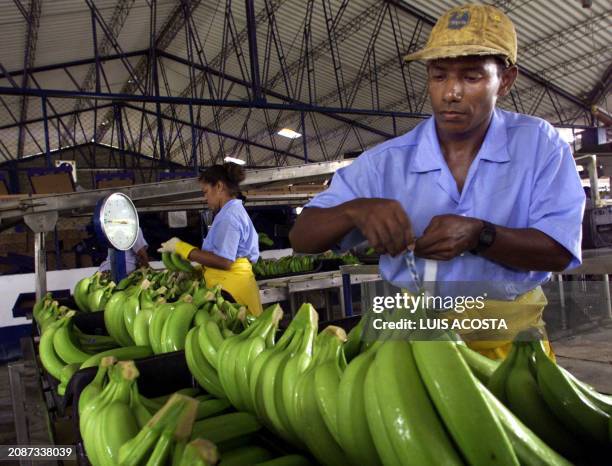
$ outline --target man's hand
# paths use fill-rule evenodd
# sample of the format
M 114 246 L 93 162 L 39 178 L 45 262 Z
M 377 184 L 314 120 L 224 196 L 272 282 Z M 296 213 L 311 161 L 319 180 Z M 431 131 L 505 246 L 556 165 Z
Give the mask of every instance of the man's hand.
M 171 238 L 165 242 L 161 243 L 161 247 L 157 250 L 160 254 L 165 252 L 169 253 L 173 253 L 176 252 L 176 247 L 177 245 L 180 241 L 180 239 L 176 237 Z
M 356 228 L 358 228 L 367 239 L 371 247 L 381 254 L 388 254 L 394 257 L 401 254 L 414 245 L 415 240 L 410 220 L 400 203 L 395 200 L 373 198 L 375 199 L 358 199 L 350 202 L 347 212 Z
M 477 246 L 479 234 L 483 227 L 483 222 L 475 218 L 451 214 L 434 216 L 421 237 L 416 241 L 415 254 L 420 257 L 428 259 L 439 260 L 450 260 L 460 255 L 466 251 L 473 249 Z

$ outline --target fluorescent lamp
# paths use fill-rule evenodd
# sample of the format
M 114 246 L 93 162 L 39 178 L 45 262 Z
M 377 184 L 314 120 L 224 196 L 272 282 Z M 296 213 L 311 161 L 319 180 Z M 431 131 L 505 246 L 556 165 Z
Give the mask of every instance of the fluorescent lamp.
M 235 163 L 239 165 L 245 165 L 246 163 L 246 162 L 240 159 L 228 156 L 227 155 L 224 159 L 225 162 L 230 162 Z
M 301 133 L 295 132 L 295 131 L 288 128 L 283 128 L 277 132 L 278 135 L 291 139 L 296 139 L 302 137 Z

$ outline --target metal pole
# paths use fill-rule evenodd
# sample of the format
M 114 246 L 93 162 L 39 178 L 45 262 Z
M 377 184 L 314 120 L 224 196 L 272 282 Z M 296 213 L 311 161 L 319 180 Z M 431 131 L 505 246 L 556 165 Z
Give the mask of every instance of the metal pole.
M 91 13 L 92 31 L 95 62 L 96 66 L 95 67 L 95 73 L 96 79 L 95 85 L 96 93 L 101 93 L 100 76 L 100 68 L 101 64 L 97 44 L 97 40 L 96 19 L 94 10 L 92 8 Z
M 604 281 L 603 285 L 604 287 L 605 301 L 606 305 L 607 315 L 609 319 L 612 319 L 612 303 L 610 291 L 609 277 L 608 274 L 604 274 L 602 277 Z
M 302 136 L 303 147 L 304 159 L 304 163 L 308 163 L 308 155 L 307 146 L 306 133 L 305 120 L 305 116 L 304 112 L 301 112 L 301 116 Z
M 191 146 L 192 150 L 192 154 L 191 154 L 194 173 L 197 177 L 198 172 L 197 149 L 197 141 L 196 132 L 194 124 L 194 119 L 193 108 L 192 104 L 189 104 L 189 112 L 191 132 L 191 136 L 192 142 Z
M 255 101 L 263 100 L 260 78 L 257 47 L 256 28 L 256 24 L 254 0 L 245 0 L 247 18 L 247 27 L 249 51 L 251 79 L 252 99 Z
M 35 289 L 36 293 L 36 301 L 40 300 L 47 293 L 45 249 L 45 232 L 36 232 L 34 235 L 34 245 L 35 265 L 36 287 Z
M 43 119 L 44 130 L 45 146 L 45 152 L 46 162 L 47 168 L 51 168 L 50 148 L 49 135 L 48 121 L 47 112 L 47 98 L 43 96 L 41 99 Z
M 353 315 L 352 297 L 351 288 L 351 281 L 349 273 L 342 273 L 342 283 L 344 307 L 344 312 L 343 317 L 348 317 Z
M 561 326 L 564 331 L 568 328 L 568 324 L 566 304 L 565 297 L 563 281 L 563 277 L 560 273 L 558 276 L 559 290 L 559 294 L 561 310 Z

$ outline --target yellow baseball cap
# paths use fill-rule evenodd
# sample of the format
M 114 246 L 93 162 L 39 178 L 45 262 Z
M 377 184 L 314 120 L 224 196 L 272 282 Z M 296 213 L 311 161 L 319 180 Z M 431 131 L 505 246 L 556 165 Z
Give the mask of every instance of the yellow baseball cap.
M 470 4 L 450 9 L 439 18 L 432 30 L 426 46 L 422 49 L 405 57 L 406 61 L 421 60 L 432 60 L 444 58 L 452 58 L 473 55 L 492 55 L 503 56 L 512 64 L 516 64 L 517 54 L 517 41 L 515 29 L 511 20 L 500 10 L 489 5 Z

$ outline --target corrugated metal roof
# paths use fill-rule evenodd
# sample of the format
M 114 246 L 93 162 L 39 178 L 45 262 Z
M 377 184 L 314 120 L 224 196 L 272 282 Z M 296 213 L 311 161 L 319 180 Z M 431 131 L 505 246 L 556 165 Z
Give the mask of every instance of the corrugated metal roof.
M 313 104 L 337 107 L 349 103 L 354 107 L 409 112 L 431 112 L 426 97 L 426 68 L 417 62 L 406 67 L 408 91 L 404 87 L 400 60 L 412 41 L 412 50 L 424 45 L 431 27 L 426 24 L 416 30 L 418 18 L 381 0 L 350 0 L 342 11 L 343 1 L 311 2 L 300 0 L 255 0 L 259 62 L 263 87 L 302 101 L 309 101 L 308 79 L 302 76 L 304 25 L 312 2 L 311 51 L 314 70 Z M 583 9 L 578 1 L 552 0 L 501 0 L 493 3 L 506 11 L 516 25 L 519 42 L 519 63 L 569 93 L 582 98 L 591 92 L 612 62 L 612 9 L 609 2 L 594 0 L 591 9 Z M 285 126 L 300 130 L 300 114 L 254 109 L 202 108 L 199 113 L 202 127 L 256 142 L 262 147 L 251 146 L 249 152 L 242 143 L 210 133 L 202 137 L 199 156 L 228 153 L 245 158 L 248 151 L 258 164 L 275 158 L 267 146 L 303 157 L 302 139 L 293 142 L 269 133 Z M 249 79 L 245 2 L 232 2 L 233 31 L 229 32 L 224 21 L 226 2 L 219 0 L 190 0 L 195 7 L 190 24 L 196 31 L 204 54 L 194 58 L 239 79 Z M 90 59 L 93 55 L 91 13 L 84 0 L 43 0 L 34 67 Z M 402 133 L 421 121 L 417 119 L 356 115 L 346 117 L 374 128 L 377 132 L 347 125 L 329 116 L 314 113 L 306 118 L 308 156 L 311 161 L 331 158 L 375 144 L 386 138 L 378 133 Z M 109 27 L 114 18 L 122 17 L 116 26 L 117 40 L 123 52 L 143 50 L 149 46 L 149 3 L 145 0 L 96 0 L 94 4 Z M 499 102 L 501 107 L 529 112 L 537 107 L 536 114 L 555 123 L 559 113 L 569 121 L 571 116 L 581 117 L 574 103 L 544 91 L 541 86 L 521 75 L 515 86 L 518 93 Z M 0 6 L 0 62 L 9 72 L 22 70 L 27 22 L 12 2 Z M 127 143 L 151 155 L 158 137 L 154 104 L 145 105 L 149 112 L 144 119 L 139 111 L 129 108 L 124 110 Z M 174 158 L 180 163 L 191 150 L 188 108 L 161 106 L 168 119 L 164 120 L 165 138 Z M 160 95 L 191 96 L 189 77 L 193 70 L 169 58 L 161 58 Z M 81 86 L 94 65 L 68 67 L 71 78 L 63 69 L 34 74 L 41 87 L 51 89 L 76 89 L 74 82 Z M 119 59 L 104 63 L 104 72 L 112 92 L 122 92 L 131 76 Z M 462 2 L 446 0 L 402 2 L 433 17 Z M 156 31 L 160 31 L 176 11 L 182 19 L 179 1 L 157 0 Z M 247 88 L 212 77 L 210 82 L 217 91 L 222 87 L 225 99 L 248 100 Z M 16 156 L 18 129 L 0 129 L 0 154 Z M 94 135 L 93 112 L 81 114 L 76 133 L 68 140 L 83 141 Z M 188 59 L 185 28 L 181 28 L 165 49 L 169 54 Z M 38 144 L 26 133 L 25 154 L 38 152 L 43 140 L 41 122 L 27 125 Z M 49 99 L 49 117 L 75 109 L 75 99 Z M 334 41 L 329 40 L 323 3 L 330 5 L 332 17 L 343 11 L 334 29 Z M 27 115 L 30 120 L 42 117 L 40 98 L 29 98 Z M 20 118 L 20 97 L 0 96 L 15 118 Z M 0 101 L 0 128 L 15 121 Z M 50 119 L 52 149 L 59 145 L 57 119 Z M 116 145 L 116 131 L 105 131 L 102 142 Z M 287 83 L 281 69 L 277 46 L 282 48 L 283 60 L 288 69 Z M 277 42 L 271 41 L 270 11 L 274 14 Z M 98 46 L 108 42 L 98 26 Z M 97 123 L 109 118 L 107 110 L 99 111 Z M 131 57 L 128 61 L 134 69 L 143 57 Z M 342 63 L 333 65 L 332 44 Z M 370 43 L 375 54 L 363 60 Z M 336 66 L 341 70 L 341 83 L 337 84 Z M 64 126 L 75 122 L 69 117 L 63 117 Z M 204 98 L 214 97 L 205 86 Z M 105 53 L 119 52 L 107 45 Z M 0 79 L 0 85 L 9 86 L 7 79 Z M 138 143 L 143 122 L 143 142 Z M 291 157 L 286 162 L 300 163 Z M 270 102 L 281 102 L 269 96 Z

